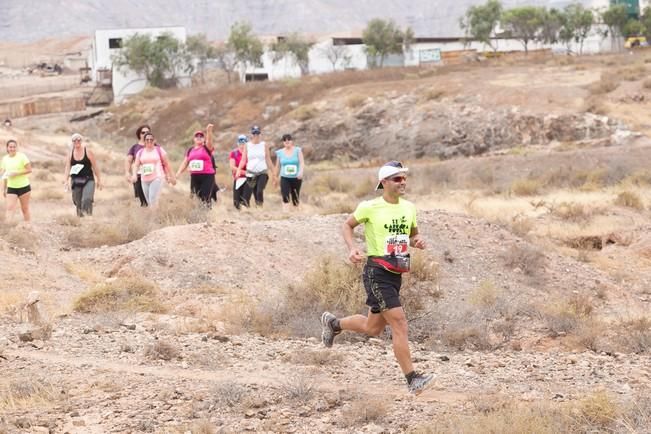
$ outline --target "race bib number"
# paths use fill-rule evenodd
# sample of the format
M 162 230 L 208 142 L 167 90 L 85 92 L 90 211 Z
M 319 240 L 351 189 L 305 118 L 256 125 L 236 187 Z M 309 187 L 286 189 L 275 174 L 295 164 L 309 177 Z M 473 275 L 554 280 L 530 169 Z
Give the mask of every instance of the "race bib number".
M 409 236 L 406 234 L 401 234 L 397 235 L 391 235 L 385 238 L 385 249 L 384 251 L 385 255 L 405 255 L 408 253 L 409 241 Z
M 70 171 L 70 175 L 75 175 L 79 174 L 84 167 L 84 165 L 82 164 L 75 164 L 71 166 Z
M 289 165 L 284 166 L 284 174 L 288 176 L 296 176 L 298 172 L 298 166 L 296 165 L 291 164 Z
M 191 172 L 194 172 L 203 171 L 204 167 L 204 161 L 202 160 L 191 160 L 189 163 L 189 168 Z
M 154 172 L 155 168 L 155 164 L 151 163 L 147 163 L 149 164 L 144 164 L 141 166 L 142 170 L 142 175 L 152 175 Z

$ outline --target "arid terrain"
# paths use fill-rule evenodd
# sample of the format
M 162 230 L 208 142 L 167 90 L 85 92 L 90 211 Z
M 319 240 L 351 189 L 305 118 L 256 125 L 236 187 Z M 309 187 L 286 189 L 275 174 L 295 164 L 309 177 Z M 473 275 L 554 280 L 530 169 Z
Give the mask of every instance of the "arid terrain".
M 0 141 L 16 138 L 33 163 L 32 223 L 26 225 L 17 214 L 0 225 L 0 432 L 49 433 L 160 432 L 169 433 L 270 432 L 464 433 L 651 432 L 651 139 L 651 50 L 605 56 L 505 58 L 426 69 L 392 69 L 308 77 L 284 82 L 226 85 L 218 79 L 183 90 L 152 90 L 83 121 L 70 120 L 83 113 L 59 113 L 13 119 L 12 129 L 0 129 Z M 392 352 L 389 331 L 376 339 L 342 334 L 328 350 L 320 342 L 319 314 L 326 308 L 340 315 L 364 312 L 360 270 L 349 264 L 339 226 L 360 200 L 372 198 L 377 166 L 385 159 L 401 159 L 409 166 L 408 196 L 419 208 L 419 229 L 430 247 L 415 257 L 413 271 L 405 280 L 403 300 L 410 322 L 411 349 L 418 369 L 435 374 L 434 385 L 417 397 L 409 395 Z M 190 198 L 187 174 L 175 187 L 165 185 L 160 210 L 140 209 L 124 176 L 123 159 L 139 124 L 149 123 L 177 168 L 193 131 L 211 122 L 217 129 L 220 201 L 211 211 L 202 210 Z M 237 211 L 232 207 L 227 155 L 238 135 L 255 123 L 262 125 L 265 139 L 277 143 L 282 132 L 292 132 L 308 158 L 301 209 L 283 213 L 277 188 L 268 186 L 264 208 Z M 80 131 L 98 158 L 106 187 L 96 193 L 94 216 L 79 219 L 62 184 L 70 133 Z M 0 88 L 12 88 L 10 74 L 3 70 Z M 20 78 L 36 86 L 51 77 Z M 88 88 L 69 89 L 84 95 Z

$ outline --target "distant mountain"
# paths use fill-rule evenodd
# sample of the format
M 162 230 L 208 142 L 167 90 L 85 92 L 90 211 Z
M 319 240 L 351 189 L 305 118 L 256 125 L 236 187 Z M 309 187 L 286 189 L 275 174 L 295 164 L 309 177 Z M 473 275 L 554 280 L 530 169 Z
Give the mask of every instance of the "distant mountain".
M 204 33 L 213 41 L 227 38 L 231 25 L 238 21 L 249 21 L 258 35 L 273 35 L 294 32 L 321 34 L 340 32 L 350 32 L 359 34 L 369 20 L 375 18 L 392 18 L 401 26 L 411 26 L 417 36 L 461 36 L 458 21 L 470 5 L 484 3 L 483 0 L 129 0 L 0 0 L 0 41 L 29 42 L 48 37 L 67 37 L 75 35 L 91 35 L 98 29 L 179 25 L 185 26 L 189 34 Z M 526 1 L 513 0 L 502 2 L 507 6 L 533 4 L 561 7 L 571 1 L 546 1 L 540 0 Z M 581 0 L 587 7 L 604 1 L 598 0 Z

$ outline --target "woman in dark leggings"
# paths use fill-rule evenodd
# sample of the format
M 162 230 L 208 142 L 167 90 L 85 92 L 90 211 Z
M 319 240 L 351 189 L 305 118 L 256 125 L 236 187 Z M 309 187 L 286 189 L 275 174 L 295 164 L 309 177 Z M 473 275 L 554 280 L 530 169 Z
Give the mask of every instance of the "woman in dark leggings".
M 257 206 L 262 206 L 264 201 L 263 193 L 269 179 L 268 173 L 272 166 L 270 154 L 270 145 L 261 140 L 261 128 L 255 125 L 251 129 L 251 139 L 243 149 L 242 157 L 234 178 L 239 178 L 245 173 L 249 189 L 246 193 L 245 201 L 250 204 L 250 198 L 252 192 Z
M 280 185 L 284 211 L 288 210 L 290 199 L 295 208 L 299 206 L 299 199 L 305 165 L 303 154 L 300 147 L 294 145 L 291 134 L 284 134 L 282 138 L 283 144 L 283 149 L 277 150 L 276 153 L 277 158 L 274 170 L 276 176 L 280 178 Z
M 145 147 L 144 138 L 145 134 L 151 133 L 151 128 L 147 125 L 141 125 L 136 131 L 136 137 L 138 138 L 138 142 L 129 149 L 125 162 L 125 176 L 128 182 L 132 182 L 131 175 L 132 177 L 132 167 L 135 161 L 136 155 Z M 137 174 L 136 182 L 133 182 L 134 196 L 139 199 L 141 207 L 146 207 L 148 204 L 141 185 L 141 175 Z
M 76 207 L 77 216 L 92 215 L 95 189 L 96 183 L 98 189 L 102 189 L 100 178 L 100 173 L 93 153 L 82 144 L 82 136 L 76 132 L 71 138 L 73 144 L 73 148 L 69 159 L 67 159 L 64 173 L 66 181 L 66 187 L 72 189 L 72 200 Z

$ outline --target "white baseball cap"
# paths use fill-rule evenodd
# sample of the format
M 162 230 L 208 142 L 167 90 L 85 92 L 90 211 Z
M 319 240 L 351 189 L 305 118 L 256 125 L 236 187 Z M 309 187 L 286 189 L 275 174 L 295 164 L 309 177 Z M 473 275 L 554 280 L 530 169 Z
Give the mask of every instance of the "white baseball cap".
M 402 163 L 395 161 L 391 161 L 386 163 L 379 169 L 378 174 L 378 183 L 375 190 L 383 189 L 381 181 L 388 178 L 395 176 L 396 174 L 408 172 L 408 168 L 402 166 Z

